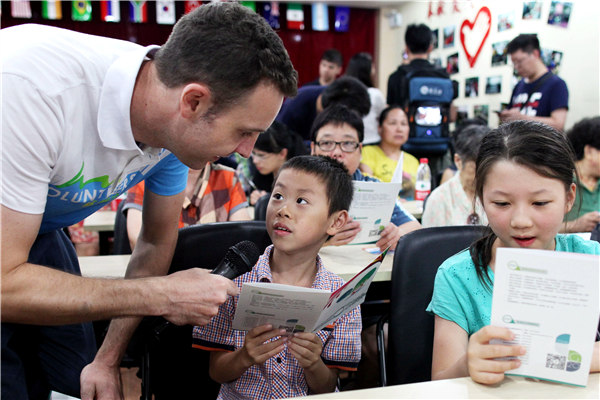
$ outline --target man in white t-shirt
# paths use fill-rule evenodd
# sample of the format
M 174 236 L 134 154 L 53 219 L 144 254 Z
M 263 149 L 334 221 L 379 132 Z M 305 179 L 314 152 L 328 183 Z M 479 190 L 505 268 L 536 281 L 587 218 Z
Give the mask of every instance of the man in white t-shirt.
M 235 3 L 218 3 L 203 6 L 179 20 L 165 45 L 144 47 L 128 42 L 92 36 L 46 26 L 22 25 L 2 30 L 2 195 L 2 399 L 48 398 L 50 389 L 78 396 L 81 369 L 94 358 L 95 348 L 91 326 L 87 321 L 119 317 L 112 322 L 104 342 L 94 360 L 81 374 L 81 394 L 84 399 L 120 397 L 118 366 L 127 343 L 142 315 L 160 315 L 175 323 L 206 324 L 229 295 L 238 293 L 231 281 L 196 268 L 162 277 L 167 271 L 177 238 L 177 224 L 189 167 L 198 169 L 210 161 L 236 152 L 248 158 L 258 134 L 270 126 L 285 97 L 296 93 L 297 76 L 279 37 L 259 15 Z M 140 181 L 146 180 L 142 231 L 127 271 L 128 280 L 80 278 L 75 251 L 61 229 L 86 217 Z

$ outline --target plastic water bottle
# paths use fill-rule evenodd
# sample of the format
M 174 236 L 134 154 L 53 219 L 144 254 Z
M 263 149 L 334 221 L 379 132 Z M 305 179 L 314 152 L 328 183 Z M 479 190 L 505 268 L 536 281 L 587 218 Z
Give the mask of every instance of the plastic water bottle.
M 417 170 L 416 182 L 415 191 L 415 200 L 424 201 L 429 194 L 431 190 L 431 173 L 427 158 L 420 158 L 420 164 Z

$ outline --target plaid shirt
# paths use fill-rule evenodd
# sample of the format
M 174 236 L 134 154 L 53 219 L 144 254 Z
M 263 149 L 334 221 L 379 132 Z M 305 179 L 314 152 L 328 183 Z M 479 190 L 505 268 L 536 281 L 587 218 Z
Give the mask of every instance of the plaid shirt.
M 283 351 L 262 364 L 252 366 L 238 380 L 222 385 L 218 399 L 246 398 L 251 399 L 269 399 L 295 397 L 308 395 L 309 389 L 304 376 L 303 370 L 285 345 Z M 361 356 L 361 325 L 360 306 L 342 316 L 332 325 L 316 333 L 323 343 L 322 360 L 328 367 L 355 371 Z M 239 296 L 234 296 L 221 306 L 218 313 L 207 326 L 195 326 L 193 333 L 193 347 L 211 351 L 234 351 L 243 347 L 246 331 L 233 330 L 231 327 Z M 273 282 L 269 262 L 273 246 L 271 245 L 266 250 L 252 270 L 234 280 L 241 290 L 243 282 Z M 323 267 L 321 258 L 316 256 L 317 272 L 312 288 L 334 291 L 343 285 L 343 280 Z

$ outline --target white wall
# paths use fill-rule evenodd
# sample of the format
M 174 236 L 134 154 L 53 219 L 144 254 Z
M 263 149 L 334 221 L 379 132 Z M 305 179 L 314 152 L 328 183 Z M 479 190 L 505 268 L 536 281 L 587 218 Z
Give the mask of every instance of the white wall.
M 563 52 L 562 62 L 558 74 L 567 84 L 569 91 L 569 109 L 566 126 L 567 129 L 580 119 L 600 114 L 600 3 L 596 0 L 573 0 L 573 8 L 567 28 L 547 24 L 551 0 L 543 0 L 540 20 L 522 20 L 523 2 L 515 0 L 461 1 L 457 2 L 461 13 L 453 13 L 453 1 L 449 0 L 444 1 L 444 14 L 439 16 L 435 13 L 439 0 L 432 1 L 401 1 L 396 5 L 383 8 L 379 14 L 377 51 L 378 83 L 384 94 L 387 89 L 387 79 L 401 62 L 404 45 L 405 27 L 412 23 L 425 23 L 432 29 L 439 29 L 440 47 L 432 52 L 431 57 L 440 57 L 445 68 L 447 55 L 459 52 L 459 73 L 452 75 L 452 79 L 459 81 L 459 96 L 455 101 L 456 106 L 468 106 L 469 116 L 473 116 L 473 104 L 489 104 L 489 119 L 491 128 L 497 126 L 498 120 L 493 110 L 499 109 L 500 102 L 508 102 L 516 80 L 512 76 L 513 68 L 509 58 L 507 65 L 491 67 L 492 43 L 503 41 L 509 41 L 520 33 L 537 33 L 540 40 L 541 47 Z M 473 20 L 482 6 L 487 6 L 491 10 L 492 22 L 490 33 L 474 66 L 470 67 L 460 41 L 460 27 L 464 19 Z M 502 90 L 501 94 L 485 95 L 486 77 L 502 75 Z M 479 77 L 479 95 L 475 98 L 464 98 L 465 78 Z M 514 27 L 498 33 L 498 16 L 514 10 Z M 455 45 L 450 48 L 443 48 L 443 27 L 455 25 Z M 402 24 L 399 28 L 391 29 L 387 16 L 394 10 L 402 14 Z M 428 18 L 428 10 L 430 2 L 434 7 L 434 15 Z

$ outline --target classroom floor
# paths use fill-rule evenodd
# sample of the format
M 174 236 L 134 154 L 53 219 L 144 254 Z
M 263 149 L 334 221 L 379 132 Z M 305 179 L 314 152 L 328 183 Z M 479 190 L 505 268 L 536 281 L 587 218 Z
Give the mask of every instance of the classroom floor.
M 124 399 L 127 400 L 139 400 L 141 395 L 141 379 L 136 376 L 138 369 L 136 368 L 121 368 L 121 372 L 123 385 Z M 51 400 L 76 400 L 76 398 L 59 393 L 52 392 L 51 396 Z

